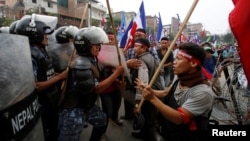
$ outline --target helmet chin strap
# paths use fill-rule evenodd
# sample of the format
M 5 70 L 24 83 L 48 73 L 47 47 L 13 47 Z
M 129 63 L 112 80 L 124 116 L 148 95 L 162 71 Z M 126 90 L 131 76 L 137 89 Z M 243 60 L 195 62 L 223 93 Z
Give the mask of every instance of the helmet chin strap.
M 31 19 L 31 21 L 29 25 L 32 27 L 35 27 L 36 26 L 35 21 L 36 14 L 32 14 Z

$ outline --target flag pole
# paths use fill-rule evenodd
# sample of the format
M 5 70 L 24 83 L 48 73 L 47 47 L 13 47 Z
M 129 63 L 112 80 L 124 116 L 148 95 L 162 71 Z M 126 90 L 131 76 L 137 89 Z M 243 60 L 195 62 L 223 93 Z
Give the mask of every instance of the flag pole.
M 112 15 L 110 8 L 109 0 L 106 0 L 108 10 L 111 24 L 112 25 L 112 29 L 115 37 L 114 40 L 115 38 L 115 45 L 117 50 L 117 54 L 119 63 L 119 65 L 123 65 L 121 63 L 121 59 L 120 52 L 118 46 L 118 42 L 116 37 L 117 37 L 115 28 L 113 20 Z
M 156 79 L 156 78 L 159 74 L 160 71 L 169 55 L 177 40 L 181 34 L 187 23 L 192 14 L 192 13 L 194 10 L 199 0 L 194 0 L 194 1 L 185 18 L 182 24 L 181 25 L 181 26 L 175 37 L 171 43 L 169 48 L 167 52 L 164 56 L 159 65 L 151 80 L 150 81 L 149 85 L 151 88 L 153 84 Z M 145 101 L 145 100 L 143 96 L 139 104 L 138 108 L 141 109 L 141 107 L 144 101 Z

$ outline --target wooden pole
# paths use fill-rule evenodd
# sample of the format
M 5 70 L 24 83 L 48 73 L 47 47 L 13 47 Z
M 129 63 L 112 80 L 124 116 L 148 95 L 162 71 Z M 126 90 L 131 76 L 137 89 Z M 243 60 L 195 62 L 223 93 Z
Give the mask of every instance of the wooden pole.
M 183 22 L 181 25 L 181 26 L 174 39 L 171 43 L 169 48 L 168 49 L 167 53 L 165 54 L 158 67 L 151 80 L 150 81 L 149 85 L 151 88 L 153 84 L 159 74 L 159 73 L 165 62 L 172 50 L 175 45 L 176 42 L 178 38 L 181 34 L 187 23 L 192 14 L 192 13 L 194 10 L 199 0 L 194 0 L 193 4 L 192 5 Z M 137 108 L 141 108 L 142 105 L 145 99 L 143 98 L 142 98 L 139 104 L 139 107 Z
M 83 20 L 86 14 L 88 8 L 88 4 L 86 4 L 83 12 L 80 25 L 79 24 L 79 29 L 82 28 L 83 22 Z M 74 57 L 76 52 L 75 49 L 76 48 L 74 48 L 71 53 L 70 57 L 68 61 L 67 68 L 65 69 L 69 70 L 69 68 L 70 64 Z M 65 84 L 67 80 L 64 80 L 61 85 L 61 90 L 65 89 Z
M 82 28 L 83 22 L 84 17 L 86 17 L 86 13 L 88 8 L 88 3 L 86 3 L 82 16 L 81 21 L 79 27 L 80 28 Z
M 117 50 L 117 54 L 119 63 L 119 65 L 123 65 L 121 63 L 121 58 L 118 46 L 118 44 L 116 32 L 113 20 L 112 15 L 110 8 L 109 0 L 106 0 L 107 5 L 109 14 L 110 20 L 112 27 L 113 32 L 115 37 L 115 45 Z

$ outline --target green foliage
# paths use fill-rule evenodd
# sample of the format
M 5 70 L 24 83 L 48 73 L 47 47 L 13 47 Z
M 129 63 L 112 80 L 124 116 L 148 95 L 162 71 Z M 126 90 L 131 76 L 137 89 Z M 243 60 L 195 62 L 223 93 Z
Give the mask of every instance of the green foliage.
M 13 21 L 13 19 L 11 18 L 0 18 L 0 26 L 9 26 Z
M 222 34 L 222 39 L 225 43 L 232 44 L 236 41 L 235 40 L 234 35 L 230 32 L 227 33 L 223 35 Z
M 173 40 L 175 36 L 173 35 L 175 34 L 171 33 L 168 35 L 170 40 Z
M 112 25 L 109 17 L 107 18 L 106 19 L 105 26 L 105 30 L 112 30 Z M 118 25 L 120 25 L 121 18 L 112 17 L 114 24 L 114 26 L 117 32 L 117 30 Z
M 91 19 L 91 25 L 94 26 L 98 26 L 96 27 L 100 26 L 100 20 Z

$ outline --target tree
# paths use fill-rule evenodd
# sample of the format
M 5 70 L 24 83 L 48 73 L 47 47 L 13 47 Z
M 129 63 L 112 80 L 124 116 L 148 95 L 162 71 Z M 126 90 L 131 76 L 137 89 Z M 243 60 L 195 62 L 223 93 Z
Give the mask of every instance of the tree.
M 3 26 L 9 26 L 13 21 L 13 19 L 11 18 L 0 18 L 0 25 Z
M 112 25 L 109 16 L 107 19 L 106 17 L 105 28 L 103 29 L 108 30 L 113 30 L 112 27 Z M 121 18 L 119 18 L 113 17 L 114 26 L 116 30 L 117 33 L 118 31 L 117 29 L 118 25 L 120 25 Z
M 235 41 L 234 35 L 230 32 L 227 33 L 223 35 L 222 34 L 222 38 L 224 42 L 229 44 L 233 44 Z

